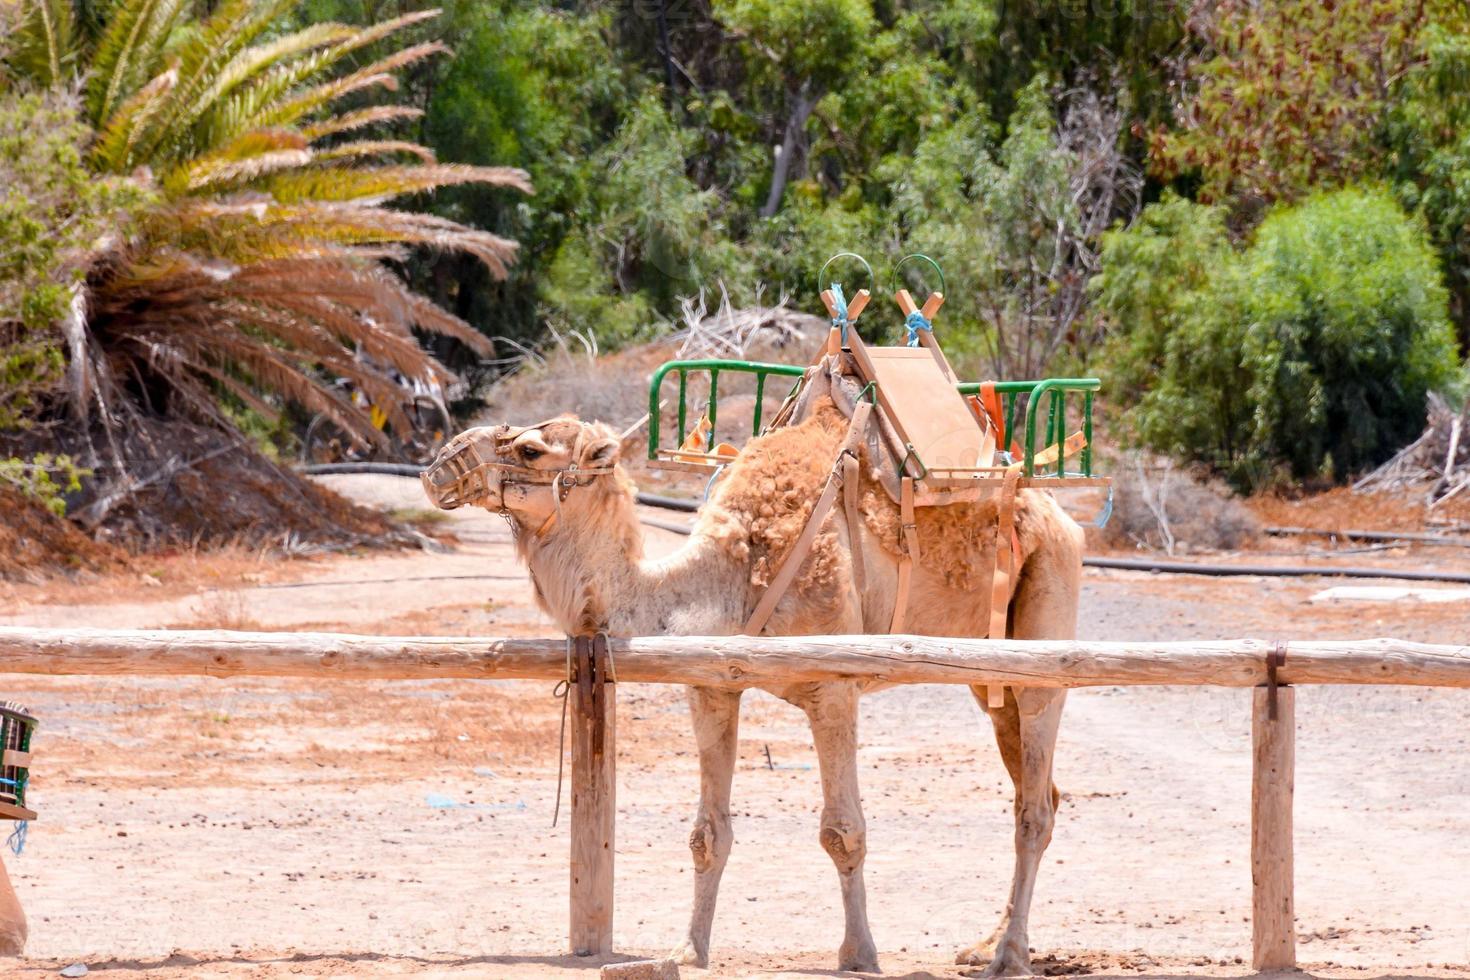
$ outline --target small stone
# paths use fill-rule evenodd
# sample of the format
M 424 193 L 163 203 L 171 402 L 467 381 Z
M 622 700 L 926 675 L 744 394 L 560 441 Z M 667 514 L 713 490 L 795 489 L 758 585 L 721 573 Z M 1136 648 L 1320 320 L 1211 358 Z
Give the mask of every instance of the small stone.
M 80 963 L 74 963 L 60 970 L 60 976 L 67 978 L 78 978 L 86 976 L 89 973 L 87 965 Z

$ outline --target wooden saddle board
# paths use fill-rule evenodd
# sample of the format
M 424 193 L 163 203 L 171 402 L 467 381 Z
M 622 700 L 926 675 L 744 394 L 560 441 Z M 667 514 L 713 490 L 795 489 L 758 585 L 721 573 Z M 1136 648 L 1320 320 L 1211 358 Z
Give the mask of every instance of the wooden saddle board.
M 921 560 L 915 508 L 976 501 L 989 494 L 998 494 L 997 534 L 1011 546 L 997 549 L 992 579 L 990 636 L 1004 636 L 1012 581 L 1021 555 L 1013 521 L 1020 473 L 1013 467 L 995 466 L 996 433 L 958 392 L 955 374 L 933 338 L 923 331 L 918 347 L 867 347 L 851 330 L 846 348 L 830 342 L 827 351 L 805 374 L 797 390 L 771 422 L 770 429 L 795 424 L 810 416 L 823 397 L 828 397 L 850 421 L 847 437 L 803 532 L 785 558 L 749 617 L 743 632 L 758 636 L 796 575 L 838 495 L 842 492 L 857 590 L 865 591 L 860 535 L 864 525 L 857 508 L 858 459 L 865 456 L 869 474 L 901 508 L 901 528 L 898 592 L 888 633 L 902 633 L 906 620 L 913 565 Z

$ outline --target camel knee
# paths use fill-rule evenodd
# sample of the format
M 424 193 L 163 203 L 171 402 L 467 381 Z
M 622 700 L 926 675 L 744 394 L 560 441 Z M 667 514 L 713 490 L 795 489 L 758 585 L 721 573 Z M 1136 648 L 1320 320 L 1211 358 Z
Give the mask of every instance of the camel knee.
M 1016 826 L 1017 846 L 1043 849 L 1049 845 L 1055 823 L 1055 806 L 1040 806 L 1022 805 L 1017 815 Z
M 860 818 L 856 820 L 845 817 L 823 817 L 820 833 L 821 845 L 831 858 L 840 874 L 854 873 L 862 864 L 866 854 L 866 831 Z
M 702 817 L 697 820 L 689 838 L 689 845 L 696 872 L 704 872 L 723 864 L 732 849 L 733 837 L 728 818 L 722 821 Z

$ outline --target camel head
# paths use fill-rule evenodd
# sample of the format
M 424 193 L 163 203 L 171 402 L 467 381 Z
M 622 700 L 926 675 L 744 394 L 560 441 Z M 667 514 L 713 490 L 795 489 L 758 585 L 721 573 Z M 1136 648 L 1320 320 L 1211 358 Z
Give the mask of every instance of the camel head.
M 586 422 L 568 414 L 528 426 L 499 425 L 471 428 L 454 437 L 420 476 L 428 497 L 437 507 L 448 510 L 471 504 L 505 515 L 519 528 L 541 533 L 550 528 L 566 503 L 619 485 L 616 472 L 620 448 L 619 433 L 602 423 Z

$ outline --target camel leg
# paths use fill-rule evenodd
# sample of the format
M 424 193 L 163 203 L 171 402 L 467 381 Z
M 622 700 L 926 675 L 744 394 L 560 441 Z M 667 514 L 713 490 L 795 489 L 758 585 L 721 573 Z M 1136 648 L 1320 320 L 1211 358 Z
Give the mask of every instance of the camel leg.
M 1020 774 L 1015 835 L 1015 866 L 1009 902 L 993 936 L 956 957 L 960 963 L 981 963 L 989 959 L 988 976 L 1030 976 L 1028 917 L 1041 858 L 1051 838 L 1056 812 L 1056 791 L 1051 779 L 1055 744 L 1066 694 L 1065 690 L 1035 689 L 1016 690 L 1020 737 Z
M 17 956 L 22 953 L 28 934 L 27 921 L 2 861 L 0 864 L 0 956 Z
M 673 956 L 683 964 L 705 968 L 708 964 L 709 944 L 719 885 L 733 842 L 730 813 L 731 786 L 736 762 L 741 692 L 690 687 L 689 700 L 699 754 L 701 789 L 697 815 L 689 842 L 695 868 L 695 898 L 686 939 Z
M 1004 707 L 989 709 L 986 687 L 972 687 L 972 694 L 991 719 L 1002 760 L 1015 786 L 1016 863 L 1010 900 L 997 927 L 989 937 L 958 953 L 957 964 L 990 964 L 987 972 L 993 975 L 1030 974 L 1027 921 L 1039 860 L 1049 841 L 1061 795 L 1052 780 L 1052 759 L 1066 691 L 1060 690 L 1007 688 Z M 1030 639 L 1075 639 L 1081 570 L 1079 539 L 1076 552 L 1068 549 L 1053 555 L 1032 556 L 1043 567 L 1026 569 L 1013 600 L 1009 631 L 1012 637 Z
M 838 970 L 878 972 L 876 948 L 869 929 L 862 871 L 866 852 L 866 828 L 861 806 L 856 757 L 858 689 L 854 683 L 815 684 L 812 694 L 797 701 L 809 717 L 819 762 L 824 801 L 820 824 L 820 842 L 833 861 L 838 872 L 844 907 L 845 933 L 839 952 Z

